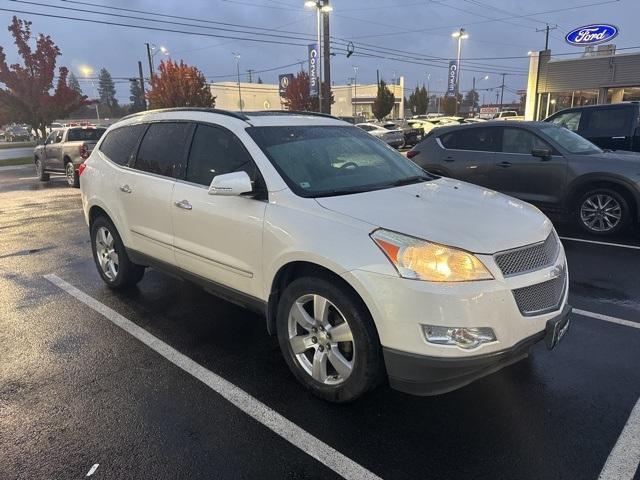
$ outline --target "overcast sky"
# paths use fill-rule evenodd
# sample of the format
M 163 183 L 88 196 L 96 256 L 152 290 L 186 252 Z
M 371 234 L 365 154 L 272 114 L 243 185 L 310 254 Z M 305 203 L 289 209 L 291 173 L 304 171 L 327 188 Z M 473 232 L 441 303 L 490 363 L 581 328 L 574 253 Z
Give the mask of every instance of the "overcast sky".
M 550 36 L 550 47 L 553 53 L 581 51 L 563 42 L 564 35 L 573 28 L 590 23 L 610 23 L 620 27 L 620 34 L 614 41 L 618 48 L 640 46 L 640 31 L 637 27 L 640 10 L 640 0 L 510 0 L 332 0 L 331 32 L 337 43 L 333 47 L 332 82 L 345 85 L 358 66 L 358 83 L 375 83 L 377 68 L 385 81 L 404 74 L 407 88 L 429 81 L 431 91 L 444 91 L 447 59 L 456 57 L 456 43 L 450 33 L 460 27 L 465 27 L 470 37 L 463 42 L 461 90 L 469 89 L 475 75 L 478 89 L 496 87 L 502 83 L 500 72 L 507 72 L 505 100 L 515 98 L 515 90 L 526 88 L 527 51 L 544 48 L 544 34 L 535 32 L 547 23 L 559 27 Z M 316 34 L 316 12 L 303 7 L 304 0 L 87 0 L 34 0 L 22 1 L 0 0 L 0 8 L 198 33 L 202 35 L 142 29 L 17 13 L 18 17 L 33 20 L 33 32 L 50 34 L 62 51 L 57 66 L 64 65 L 77 72 L 80 65 L 91 65 L 96 71 L 105 66 L 115 78 L 122 78 L 116 86 L 121 103 L 128 103 L 129 89 L 126 78 L 137 75 L 137 61 L 142 59 L 147 77 L 145 42 L 167 47 L 173 60 L 182 59 L 216 81 L 235 80 L 236 65 L 232 52 L 239 52 L 242 81 L 246 80 L 246 69 L 268 70 L 306 60 L 306 46 Z M 276 83 L 278 73 L 294 73 L 300 69 L 299 64 L 257 74 L 266 83 Z M 0 41 L 7 51 L 9 62 L 16 61 L 17 55 L 8 31 L 2 27 Z M 237 26 L 206 22 L 216 22 L 262 28 L 262 32 L 273 36 L 258 36 L 246 33 Z M 191 18 L 191 20 L 154 16 L 98 6 L 122 8 Z M 12 12 L 0 11 L 0 25 L 9 25 Z M 216 37 L 221 35 L 266 40 L 279 44 Z M 346 44 L 354 42 L 355 54 L 346 59 Z M 82 82 L 85 93 L 92 97 L 91 83 Z M 366 54 L 386 57 L 402 55 L 404 59 L 374 58 Z M 495 99 L 495 91 L 479 92 L 490 98 Z M 509 59 L 497 59 L 491 57 L 522 57 Z M 152 23 L 139 17 L 157 20 Z

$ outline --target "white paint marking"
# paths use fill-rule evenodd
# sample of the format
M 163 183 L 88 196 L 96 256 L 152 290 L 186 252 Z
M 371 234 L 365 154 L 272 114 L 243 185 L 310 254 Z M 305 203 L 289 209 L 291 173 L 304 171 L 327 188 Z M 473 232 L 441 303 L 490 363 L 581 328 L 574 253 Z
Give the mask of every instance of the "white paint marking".
M 195 377 L 238 408 L 310 456 L 314 458 L 344 478 L 350 480 L 381 480 L 376 475 L 307 432 L 243 390 L 195 362 L 115 311 L 55 275 L 51 274 L 43 277 L 97 312 L 184 371 Z
M 559 238 L 562 240 L 566 240 L 570 241 L 586 243 L 601 245 L 617 247 L 640 250 L 640 246 L 614 243 L 583 239 L 570 237 L 566 237 L 560 236 Z
M 21 177 L 17 179 L 19 180 L 31 180 L 39 178 L 36 176 L 32 177 Z
M 635 405 L 619 437 L 606 462 L 599 476 L 599 480 L 629 480 L 633 479 L 640 464 L 640 398 Z
M 572 309 L 573 313 L 584 316 L 613 323 L 634 328 L 640 329 L 640 322 L 635 322 L 618 318 L 611 316 L 587 311 L 575 308 Z
M 7 171 L 25 169 L 29 168 L 33 169 L 34 168 L 32 164 L 25 164 L 23 165 L 18 165 L 4 166 L 0 166 L 0 171 Z
M 86 477 L 93 475 L 99 466 L 99 464 L 94 464 L 86 475 Z

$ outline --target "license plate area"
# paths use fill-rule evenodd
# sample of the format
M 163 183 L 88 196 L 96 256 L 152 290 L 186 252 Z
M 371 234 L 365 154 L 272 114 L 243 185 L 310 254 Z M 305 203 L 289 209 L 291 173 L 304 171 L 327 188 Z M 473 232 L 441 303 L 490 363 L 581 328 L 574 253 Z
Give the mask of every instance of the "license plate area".
M 550 350 L 554 348 L 566 334 L 570 327 L 569 310 L 566 314 L 548 321 L 546 325 L 546 329 L 545 342 L 548 349 Z

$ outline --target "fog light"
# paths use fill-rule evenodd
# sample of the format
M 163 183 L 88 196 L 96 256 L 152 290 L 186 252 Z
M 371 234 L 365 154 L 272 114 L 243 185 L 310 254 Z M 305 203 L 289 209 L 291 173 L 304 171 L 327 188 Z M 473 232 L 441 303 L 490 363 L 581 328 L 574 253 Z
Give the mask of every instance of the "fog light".
M 441 326 L 423 325 L 424 334 L 429 343 L 441 345 L 453 345 L 465 349 L 473 349 L 485 343 L 496 341 L 496 337 L 492 328 L 486 327 L 449 327 Z

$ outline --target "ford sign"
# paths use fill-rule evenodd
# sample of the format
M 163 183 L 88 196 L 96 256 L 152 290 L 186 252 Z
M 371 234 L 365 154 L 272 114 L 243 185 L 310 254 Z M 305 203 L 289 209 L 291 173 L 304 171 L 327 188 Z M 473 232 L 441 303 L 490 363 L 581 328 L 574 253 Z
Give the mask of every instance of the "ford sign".
M 619 31 L 617 27 L 613 25 L 601 24 L 593 24 L 577 28 L 567 34 L 565 38 L 566 42 L 575 46 L 584 46 L 600 44 L 610 41 L 618 35 Z

